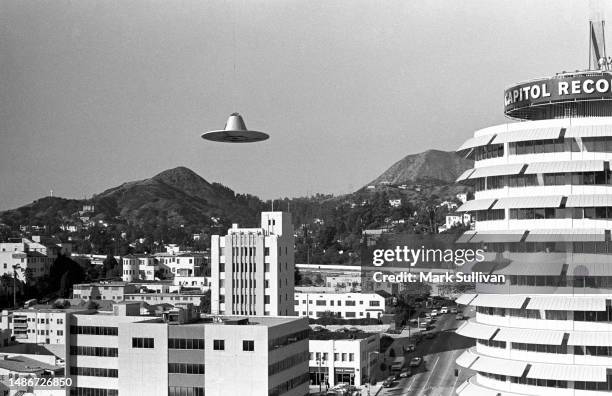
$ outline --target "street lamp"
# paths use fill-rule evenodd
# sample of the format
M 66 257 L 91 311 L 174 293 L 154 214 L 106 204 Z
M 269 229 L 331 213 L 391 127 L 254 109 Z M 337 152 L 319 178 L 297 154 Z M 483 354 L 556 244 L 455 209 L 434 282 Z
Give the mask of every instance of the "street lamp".
M 370 396 L 371 380 L 371 360 L 370 356 L 373 354 L 379 355 L 381 353 L 377 351 L 369 351 L 367 357 L 368 355 L 368 382 L 367 387 L 368 385 L 368 391 L 367 395 Z
M 317 359 L 319 369 L 317 375 L 317 377 L 319 381 L 319 393 L 323 392 L 322 391 L 321 375 L 321 371 L 322 363 L 326 361 L 325 354 L 326 353 L 320 353 L 319 357 Z

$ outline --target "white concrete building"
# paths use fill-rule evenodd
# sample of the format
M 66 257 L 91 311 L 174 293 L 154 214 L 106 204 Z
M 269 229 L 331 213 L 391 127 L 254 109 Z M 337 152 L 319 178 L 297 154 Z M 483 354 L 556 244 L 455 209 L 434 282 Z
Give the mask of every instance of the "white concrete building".
M 370 333 L 356 332 L 344 333 L 321 331 L 323 332 L 311 332 L 309 343 L 309 363 L 310 385 L 317 385 L 322 384 L 324 390 L 327 383 L 331 387 L 340 384 L 347 384 L 357 386 L 365 385 L 369 376 L 368 372 L 377 361 L 377 354 L 380 344 L 380 337 L 378 333 Z
M 176 254 L 172 253 L 159 253 L 154 255 L 165 276 L 170 277 L 199 277 L 204 275 L 204 271 L 206 264 L 205 255 L 198 253 L 191 253 L 189 252 Z
M 146 255 L 131 255 L 133 254 L 122 257 L 122 266 L 123 270 L 122 279 L 125 282 L 129 282 L 141 280 L 155 280 L 155 273 L 160 269 L 160 265 L 154 256 Z
M 531 81 L 506 91 L 506 115 L 525 121 L 481 129 L 458 150 L 475 159 L 474 167 L 460 176 L 458 181 L 472 183 L 476 199 L 465 202 L 458 210 L 475 214 L 475 229 L 464 234 L 460 241 L 487 249 L 489 258 L 500 257 L 492 272 L 506 276 L 504 284 L 477 284 L 476 294 L 461 296 L 456 302 L 476 306 L 476 317 L 458 328 L 457 333 L 476 340 L 476 345 L 456 359 L 459 366 L 475 371 L 475 375 L 456 389 L 460 396 L 481 395 L 587 396 L 608 395 L 612 392 L 612 248 L 610 233 L 612 226 L 612 175 L 609 167 L 612 156 L 612 106 L 601 92 L 583 90 L 579 101 L 575 91 L 554 99 L 533 97 L 519 99 L 519 90 L 536 86 L 554 93 L 564 85 L 610 86 L 608 72 L 591 71 L 568 73 Z
M 327 312 L 338 318 L 351 319 L 358 319 L 371 318 L 378 319 L 385 311 L 385 309 L 390 300 L 379 292 L 367 293 L 303 293 L 295 292 L 294 297 L 295 311 L 298 316 L 316 318 L 324 316 Z
M 117 302 L 123 301 L 126 294 L 137 292 L 137 288 L 135 285 L 124 282 L 93 282 L 95 283 L 79 284 L 75 284 L 73 287 L 73 298 L 88 300 L 111 300 Z
M 118 304 L 112 314 L 74 315 L 72 320 L 69 371 L 73 384 L 72 394 L 173 396 L 192 395 L 273 395 L 302 396 L 308 393 L 308 326 L 306 320 L 293 317 L 232 317 L 210 316 L 201 318 L 183 310 L 172 310 L 164 313 L 163 317 L 139 317 L 138 304 Z
M 211 288 L 212 312 L 220 314 L 251 315 L 293 315 L 294 271 L 294 235 L 290 213 L 280 212 L 261 212 L 261 228 L 239 228 L 235 224 L 225 236 L 213 235 L 211 243 Z

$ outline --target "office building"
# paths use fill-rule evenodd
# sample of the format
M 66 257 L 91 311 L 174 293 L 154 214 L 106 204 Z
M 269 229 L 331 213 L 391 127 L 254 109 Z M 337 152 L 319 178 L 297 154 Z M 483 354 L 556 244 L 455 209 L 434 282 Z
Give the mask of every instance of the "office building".
M 458 333 L 476 340 L 476 346 L 458 357 L 457 364 L 477 373 L 456 389 L 459 396 L 482 395 L 518 396 L 609 395 L 612 389 L 612 245 L 610 234 L 612 227 L 612 101 L 609 65 L 604 61 L 600 69 L 595 55 L 591 70 L 564 73 L 519 84 L 505 91 L 505 115 L 521 121 L 478 130 L 458 151 L 475 159 L 474 167 L 459 177 L 459 181 L 470 183 L 475 189 L 475 199 L 465 202 L 457 211 L 475 214 L 475 228 L 461 236 L 460 242 L 485 248 L 494 273 L 506 276 L 504 284 L 478 284 L 475 293 L 461 296 L 456 302 L 476 306 L 476 316 L 458 329 Z M 598 41 L 592 24 L 591 39 Z
M 294 236 L 290 213 L 282 212 L 262 212 L 261 217 L 261 228 L 239 228 L 235 223 L 225 236 L 213 235 L 211 239 L 211 311 L 218 314 L 271 316 L 282 315 L 293 315 L 294 271 Z
M 162 317 L 139 316 L 139 304 L 116 304 L 112 313 L 74 314 L 71 323 L 69 372 L 73 382 L 72 395 L 141 395 L 159 396 L 248 395 L 272 395 L 305 396 L 308 392 L 308 326 L 305 319 L 286 317 L 256 317 L 210 316 L 200 318 L 188 309 L 175 309 L 165 312 Z

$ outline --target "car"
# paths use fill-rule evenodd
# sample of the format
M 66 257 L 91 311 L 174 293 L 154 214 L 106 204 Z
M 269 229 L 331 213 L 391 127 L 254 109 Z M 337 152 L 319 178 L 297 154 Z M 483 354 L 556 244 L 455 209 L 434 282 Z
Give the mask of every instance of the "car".
M 438 311 L 435 309 L 433 309 L 430 313 L 431 317 L 434 317 L 438 315 Z
M 444 314 L 448 313 L 448 307 L 444 306 L 440 309 L 440 314 Z
M 415 350 L 415 344 L 408 344 L 403 347 L 405 353 L 406 352 L 410 352 Z
M 431 339 L 435 338 L 436 334 L 436 333 L 432 331 L 433 332 L 428 332 L 425 336 L 426 339 Z
M 458 313 L 455 318 L 457 320 L 462 320 L 464 319 L 464 315 L 462 313 Z
M 414 357 L 410 360 L 409 365 L 411 367 L 419 367 L 423 360 L 422 357 Z
M 392 387 L 395 380 L 395 376 L 389 376 L 388 378 L 383 381 L 382 386 L 386 388 Z
M 411 370 L 408 368 L 404 368 L 399 375 L 400 378 L 407 378 L 411 376 L 412 374 Z
M 450 309 L 450 313 L 455 314 L 457 313 L 457 308 L 455 307 L 451 307 Z

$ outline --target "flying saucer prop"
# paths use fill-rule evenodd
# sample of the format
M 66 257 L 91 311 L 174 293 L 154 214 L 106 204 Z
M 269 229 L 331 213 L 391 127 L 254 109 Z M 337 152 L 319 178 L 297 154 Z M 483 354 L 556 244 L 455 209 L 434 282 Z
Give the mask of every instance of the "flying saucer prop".
M 257 131 L 248 130 L 241 115 L 237 113 L 232 113 L 227 120 L 224 130 L 209 131 L 201 135 L 202 138 L 211 141 L 233 143 L 249 143 L 262 141 L 268 139 L 269 135 L 265 133 Z

